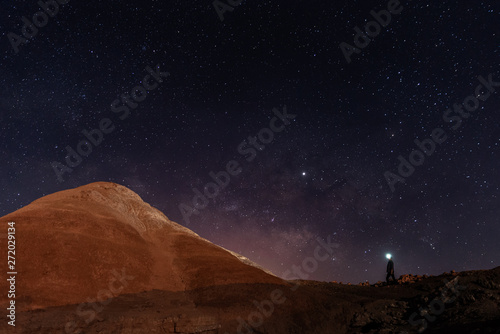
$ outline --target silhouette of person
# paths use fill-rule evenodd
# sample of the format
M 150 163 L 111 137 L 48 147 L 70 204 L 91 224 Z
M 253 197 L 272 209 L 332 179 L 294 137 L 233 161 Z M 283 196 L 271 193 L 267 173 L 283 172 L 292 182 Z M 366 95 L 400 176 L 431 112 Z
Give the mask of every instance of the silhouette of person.
M 394 263 L 392 259 L 392 256 L 389 255 L 387 256 L 389 260 L 387 266 L 387 271 L 386 282 L 389 283 L 389 278 L 392 277 L 393 281 L 396 281 L 394 274 Z

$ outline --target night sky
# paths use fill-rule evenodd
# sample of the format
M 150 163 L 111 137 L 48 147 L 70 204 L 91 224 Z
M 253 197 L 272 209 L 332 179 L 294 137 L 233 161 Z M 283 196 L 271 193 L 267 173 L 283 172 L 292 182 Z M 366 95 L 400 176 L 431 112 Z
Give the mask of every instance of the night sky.
M 1 0 L 0 5 L 0 217 L 44 195 L 98 181 L 111 181 L 127 186 L 167 216 L 213 242 L 248 257 L 279 275 L 313 255 L 318 238 L 336 243 L 340 246 L 307 277 L 315 280 L 357 282 L 385 280 L 386 253 L 393 253 L 396 274 L 438 274 L 452 270 L 489 269 L 500 265 L 500 241 L 500 68 L 500 3 L 496 1 L 402 1 L 398 6 L 392 1 L 244 1 L 230 8 L 224 0 L 217 6 L 226 6 L 222 22 L 212 1 L 69 1 L 47 15 L 38 15 L 38 31 L 23 29 L 29 38 L 22 36 L 23 16 L 33 23 L 33 15 L 41 10 L 36 1 Z M 372 37 L 354 36 L 375 18 L 369 12 L 387 10 L 388 6 L 398 13 L 378 17 L 385 26 L 370 24 Z M 193 208 L 193 197 L 212 181 L 211 172 L 225 185 L 217 191 L 212 184 L 206 188 L 211 195 L 206 204 L 199 195 L 197 209 Z M 83 151 L 80 161 L 74 156 L 65 161 L 67 149 Z M 94 131 L 93 144 L 84 134 L 101 127 L 105 130 Z M 224 174 L 228 167 L 236 175 Z

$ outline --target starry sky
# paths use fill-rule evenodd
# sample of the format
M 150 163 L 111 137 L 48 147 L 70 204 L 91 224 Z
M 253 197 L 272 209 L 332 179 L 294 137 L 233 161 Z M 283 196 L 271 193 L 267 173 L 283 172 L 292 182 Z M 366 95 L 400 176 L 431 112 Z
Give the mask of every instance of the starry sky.
M 313 256 L 320 238 L 340 245 L 307 276 L 311 280 L 357 282 L 385 280 L 386 252 L 393 254 L 397 274 L 439 274 L 452 270 L 489 269 L 500 265 L 500 165 L 500 86 L 499 1 L 400 1 L 400 13 L 380 17 L 385 26 L 364 36 L 365 25 L 375 19 L 369 12 L 386 10 L 392 1 L 241 1 L 216 2 L 223 21 L 211 0 L 191 2 L 150 0 L 104 1 L 70 1 L 48 9 L 52 15 L 36 15 L 41 9 L 36 1 L 0 0 L 0 217 L 20 208 L 43 195 L 97 181 L 111 181 L 127 186 L 170 218 L 215 243 L 243 255 L 279 275 Z M 427 154 L 411 152 L 419 149 L 414 141 L 432 138 L 434 129 L 442 130 L 435 136 L 446 141 L 427 145 Z M 399 157 L 417 164 L 403 184 Z M 467 99 L 479 102 L 471 112 L 453 110 Z M 71 168 L 64 158 L 80 144 L 81 160 L 70 158 Z M 24 18 L 32 23 L 34 14 L 40 28 L 23 30 Z M 207 189 L 211 195 L 206 201 L 200 195 L 195 209 L 192 198 Z M 94 131 L 95 146 L 84 136 L 100 126 L 107 132 Z M 212 172 L 224 186 L 214 189 Z M 224 178 L 228 165 L 234 175 Z

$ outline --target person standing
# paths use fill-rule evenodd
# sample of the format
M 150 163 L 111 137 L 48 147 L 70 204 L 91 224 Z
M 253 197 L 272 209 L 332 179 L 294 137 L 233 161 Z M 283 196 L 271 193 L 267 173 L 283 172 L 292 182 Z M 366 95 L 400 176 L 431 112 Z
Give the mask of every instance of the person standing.
M 394 274 L 394 263 L 390 254 L 388 254 L 387 257 L 389 261 L 388 260 L 387 269 L 387 274 L 386 279 L 387 285 L 389 282 L 389 278 L 392 277 L 393 281 L 396 281 Z

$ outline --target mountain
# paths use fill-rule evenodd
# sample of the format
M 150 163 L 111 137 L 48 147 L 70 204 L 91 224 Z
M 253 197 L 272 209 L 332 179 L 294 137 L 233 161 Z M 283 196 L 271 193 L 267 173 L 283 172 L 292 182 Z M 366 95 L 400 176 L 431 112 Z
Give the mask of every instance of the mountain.
M 0 307 L 4 312 L 0 333 L 83 333 L 118 334 L 139 333 L 237 334 L 262 333 L 275 334 L 420 333 L 439 334 L 454 333 L 500 334 L 500 267 L 485 271 L 453 272 L 427 277 L 404 275 L 393 285 L 378 284 L 346 285 L 333 282 L 285 281 L 266 271 L 242 256 L 215 245 L 169 219 L 162 213 L 141 200 L 137 194 L 118 184 L 99 182 L 46 196 L 0 219 L 1 232 L 0 237 L 1 253 Z M 15 269 L 7 268 L 7 234 L 10 221 L 16 232 L 9 234 L 10 241 L 15 238 Z M 14 280 L 3 279 L 3 274 L 14 270 Z M 7 292 L 14 290 L 16 296 L 12 299 Z
M 58 192 L 39 199 L 25 207 L 0 219 L 4 227 L 9 220 L 15 222 L 17 246 L 16 253 L 18 290 L 22 292 L 17 299 L 17 309 L 21 311 L 82 302 L 102 289 L 107 289 L 113 277 L 119 278 L 118 274 L 133 278 L 117 295 L 153 290 L 184 291 L 210 286 L 244 283 L 270 283 L 283 284 L 282 280 L 265 272 L 243 256 L 228 251 L 207 241 L 188 229 L 170 220 L 162 213 L 143 201 L 137 194 L 125 187 L 112 183 L 97 182 L 74 189 Z M 2 305 L 7 302 L 7 294 L 1 293 L 0 298 Z M 6 291 L 6 285 L 2 280 L 1 291 Z M 2 260 L 2 266 L 8 264 Z

